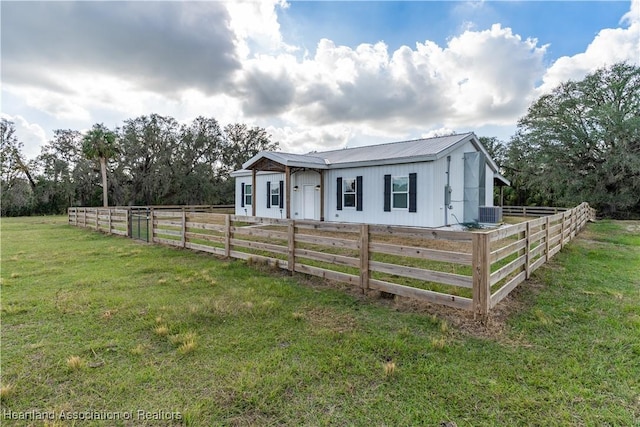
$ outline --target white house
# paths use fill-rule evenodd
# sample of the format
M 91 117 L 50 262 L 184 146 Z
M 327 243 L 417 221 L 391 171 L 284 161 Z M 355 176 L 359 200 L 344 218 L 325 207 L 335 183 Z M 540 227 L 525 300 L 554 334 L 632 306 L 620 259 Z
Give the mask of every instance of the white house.
M 480 206 L 493 206 L 494 181 L 501 185 L 510 185 L 499 173 L 498 168 L 474 133 L 462 134 L 322 152 L 313 152 L 303 155 L 278 152 L 261 152 L 243 164 L 243 169 L 232 173 L 236 180 L 235 215 L 395 225 L 434 227 L 478 220 Z

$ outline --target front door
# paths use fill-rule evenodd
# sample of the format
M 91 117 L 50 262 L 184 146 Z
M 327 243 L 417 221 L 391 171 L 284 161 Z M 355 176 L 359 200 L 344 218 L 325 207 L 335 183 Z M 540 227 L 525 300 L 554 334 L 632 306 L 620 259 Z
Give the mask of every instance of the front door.
M 303 219 L 315 219 L 315 211 L 316 213 L 315 203 L 316 195 L 315 186 L 311 185 L 303 185 L 303 205 L 302 207 Z

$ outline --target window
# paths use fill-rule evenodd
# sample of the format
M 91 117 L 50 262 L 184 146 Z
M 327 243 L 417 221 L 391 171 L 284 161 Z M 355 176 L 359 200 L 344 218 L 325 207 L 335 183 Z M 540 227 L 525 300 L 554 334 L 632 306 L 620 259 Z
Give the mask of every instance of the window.
M 344 179 L 341 177 L 337 177 L 336 186 L 337 192 L 336 209 L 342 211 L 343 207 L 354 208 L 358 211 L 363 211 L 363 176 L 358 176 L 354 179 Z
M 390 174 L 384 175 L 384 212 L 391 212 L 392 208 L 397 209 L 408 209 L 409 212 L 413 213 L 417 212 L 417 173 L 411 173 L 407 176 L 401 177 L 392 177 Z
M 270 188 L 270 199 L 271 203 L 270 203 L 272 207 L 279 207 L 280 205 L 280 187 L 277 185 L 271 185 Z
M 275 182 L 267 181 L 266 184 L 266 196 L 267 208 L 278 208 L 278 206 L 281 210 L 284 206 L 283 202 L 284 192 L 284 181 Z
M 349 207 L 353 208 L 356 207 L 356 179 L 343 179 L 343 196 L 344 200 L 343 205 L 345 207 Z
M 252 185 L 250 184 L 245 184 L 244 187 L 244 201 L 245 205 L 252 205 Z
M 408 175 L 403 177 L 392 177 L 392 207 L 395 209 L 404 209 L 408 208 L 409 179 Z

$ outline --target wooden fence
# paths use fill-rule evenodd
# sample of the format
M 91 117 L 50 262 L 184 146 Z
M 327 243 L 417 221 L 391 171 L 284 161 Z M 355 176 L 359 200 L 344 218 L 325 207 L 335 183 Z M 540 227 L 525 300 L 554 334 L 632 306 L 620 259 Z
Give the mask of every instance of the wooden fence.
M 552 215 L 569 210 L 566 208 L 553 207 L 535 206 L 502 206 L 503 215 L 508 216 L 534 217 L 538 217 Z
M 150 210 L 151 242 L 212 253 L 221 256 L 267 263 L 292 272 L 299 272 L 349 284 L 361 288 L 364 292 L 371 290 L 409 297 L 471 311 L 483 318 L 520 283 L 576 236 L 589 220 L 594 219 L 596 213 L 585 202 L 578 207 L 547 216 L 489 231 L 465 232 L 409 227 L 277 219 L 177 210 Z M 126 210 L 111 208 L 69 208 L 69 224 L 122 235 L 128 228 Z
M 68 208 L 68 220 L 70 225 L 91 228 L 111 234 L 115 234 L 125 236 L 129 236 L 129 210 L 122 208 Z

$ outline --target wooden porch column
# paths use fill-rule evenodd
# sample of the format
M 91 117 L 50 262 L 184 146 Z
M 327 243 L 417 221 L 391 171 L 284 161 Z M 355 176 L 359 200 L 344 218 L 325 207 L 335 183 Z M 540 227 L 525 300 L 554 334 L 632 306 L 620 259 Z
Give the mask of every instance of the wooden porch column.
M 291 219 L 291 171 L 289 166 L 285 166 L 285 192 L 286 196 L 285 200 L 286 208 L 286 219 Z
M 320 169 L 320 217 L 320 221 L 324 221 L 324 206 L 325 202 L 324 185 L 324 171 Z
M 252 203 L 251 207 L 252 211 L 252 216 L 256 217 L 256 195 L 257 197 L 256 188 L 256 169 L 252 169 Z

